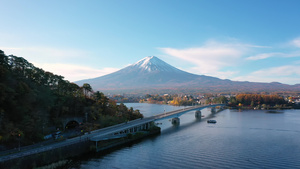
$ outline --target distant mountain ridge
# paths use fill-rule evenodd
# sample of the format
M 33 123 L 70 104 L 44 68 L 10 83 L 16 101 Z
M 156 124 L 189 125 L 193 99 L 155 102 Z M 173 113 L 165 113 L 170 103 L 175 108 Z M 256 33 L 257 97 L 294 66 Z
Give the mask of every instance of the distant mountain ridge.
M 214 92 L 255 91 L 300 91 L 300 85 L 292 85 L 282 84 L 277 82 L 269 83 L 241 82 L 221 79 L 213 77 L 189 73 L 172 66 L 158 58 L 154 56 L 149 56 L 120 70 L 110 74 L 95 78 L 83 80 L 75 82 L 79 85 L 86 83 L 88 83 L 92 86 L 94 90 L 98 90 L 107 93 L 153 93 L 176 92 Z

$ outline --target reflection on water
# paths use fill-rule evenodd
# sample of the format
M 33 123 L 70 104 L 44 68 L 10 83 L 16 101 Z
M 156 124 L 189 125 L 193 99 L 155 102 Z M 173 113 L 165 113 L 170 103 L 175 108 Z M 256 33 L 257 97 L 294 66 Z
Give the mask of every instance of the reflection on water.
M 225 110 L 219 113 L 212 115 L 209 109 L 202 110 L 203 119 L 196 121 L 194 111 L 193 111 L 180 116 L 180 125 L 174 127 L 169 120 L 165 120 L 159 121 L 162 132 L 160 135 L 145 139 L 130 146 L 126 146 L 118 149 L 107 154 L 98 154 L 76 160 L 67 166 L 67 168 L 167 168 L 251 168 L 300 168 L 300 110 L 281 110 L 275 113 L 262 110 L 249 110 L 245 111 L 231 110 Z M 131 103 L 126 105 L 140 110 L 146 117 L 164 112 L 164 110 L 171 111 L 183 107 L 177 107 L 164 105 L 146 104 Z M 216 124 L 210 124 L 205 121 L 208 119 L 218 120 Z

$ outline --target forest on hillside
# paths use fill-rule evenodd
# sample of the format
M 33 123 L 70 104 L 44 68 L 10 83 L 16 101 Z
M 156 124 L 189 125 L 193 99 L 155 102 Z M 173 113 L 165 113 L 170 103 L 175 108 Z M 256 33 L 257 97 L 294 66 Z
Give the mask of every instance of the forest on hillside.
M 7 147 L 13 147 L 21 138 L 24 145 L 32 144 L 43 140 L 45 135 L 55 132 L 58 128 L 63 129 L 62 119 L 65 117 L 81 117 L 85 118 L 85 122 L 80 127 L 86 130 L 91 130 L 108 126 L 143 117 L 138 110 L 129 109 L 123 104 L 118 105 L 113 101 L 107 98 L 103 93 L 98 91 L 94 92 L 90 85 L 86 83 L 82 87 L 65 80 L 63 76 L 53 74 L 36 67 L 23 58 L 11 55 L 8 56 L 0 49 L 0 142 L 3 150 L 3 144 Z

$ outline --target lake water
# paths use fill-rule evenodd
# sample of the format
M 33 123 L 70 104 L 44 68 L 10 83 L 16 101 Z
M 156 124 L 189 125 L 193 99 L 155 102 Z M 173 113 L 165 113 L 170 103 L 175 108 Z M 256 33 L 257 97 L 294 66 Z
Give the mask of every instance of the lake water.
M 271 113 L 266 110 L 225 110 L 212 115 L 209 109 L 202 109 L 202 114 L 206 117 L 196 121 L 194 111 L 180 116 L 180 126 L 173 126 L 169 120 L 165 120 L 159 121 L 162 131 L 160 135 L 145 139 L 132 145 L 118 149 L 107 154 L 97 154 L 82 158 L 69 164 L 66 168 L 80 168 L 84 169 L 105 168 L 136 169 L 152 168 L 155 169 L 164 169 L 168 168 L 177 169 L 188 168 L 186 169 L 211 168 L 247 168 L 251 169 L 255 168 L 300 168 L 300 110 L 280 110 L 275 113 Z M 135 109 L 139 109 L 145 116 L 145 117 L 181 108 L 172 106 L 149 104 L 131 103 L 126 105 Z M 215 124 L 207 124 L 206 119 L 213 119 L 218 122 Z

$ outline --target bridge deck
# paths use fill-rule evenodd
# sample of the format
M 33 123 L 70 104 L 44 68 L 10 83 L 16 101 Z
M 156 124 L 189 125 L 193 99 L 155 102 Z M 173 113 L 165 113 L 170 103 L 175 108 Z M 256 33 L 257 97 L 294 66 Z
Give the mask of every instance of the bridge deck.
M 215 104 L 213 105 L 207 105 L 193 106 L 181 109 L 168 112 L 159 114 L 154 116 L 148 117 L 142 119 L 138 119 L 133 121 L 127 122 L 129 123 L 124 123 L 117 125 L 109 127 L 110 129 L 105 132 L 102 132 L 98 133 L 98 135 L 91 138 L 90 140 L 93 141 L 99 141 L 103 139 L 103 138 L 110 137 L 111 134 L 124 130 L 136 127 L 153 121 L 157 121 L 169 118 L 178 117 L 190 111 L 197 110 L 199 110 L 210 107 L 224 106 L 226 104 Z

